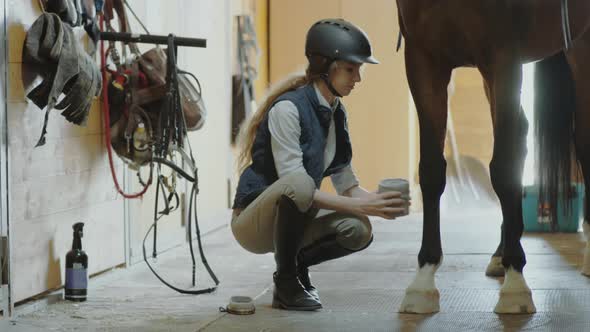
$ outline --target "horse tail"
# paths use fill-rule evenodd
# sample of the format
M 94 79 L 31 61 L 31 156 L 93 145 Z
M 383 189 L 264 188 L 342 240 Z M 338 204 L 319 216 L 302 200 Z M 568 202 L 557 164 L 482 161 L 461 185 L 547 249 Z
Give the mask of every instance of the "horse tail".
M 568 199 L 572 176 L 572 160 L 576 160 L 574 145 L 574 117 L 576 106 L 575 84 L 571 70 L 564 53 L 560 52 L 535 64 L 534 93 L 534 115 L 536 162 L 536 180 L 539 187 L 539 202 L 548 203 L 551 211 L 549 215 L 554 231 L 558 222 L 557 215 L 558 202 L 562 203 L 568 215 L 571 210 L 571 203 Z

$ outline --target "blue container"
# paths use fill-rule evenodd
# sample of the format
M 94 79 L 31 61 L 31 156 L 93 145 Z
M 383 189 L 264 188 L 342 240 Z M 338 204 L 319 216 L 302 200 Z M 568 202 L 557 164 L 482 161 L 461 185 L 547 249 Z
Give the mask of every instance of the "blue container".
M 523 210 L 524 232 L 552 232 L 551 226 L 548 216 L 548 211 L 547 206 L 541 206 L 538 201 L 538 186 L 525 186 L 523 189 L 523 199 L 522 204 Z M 580 221 L 583 217 L 584 199 L 584 184 L 572 184 L 572 202 L 570 215 L 565 215 L 565 210 L 560 201 L 558 205 L 558 226 L 556 231 L 563 232 L 574 233 L 578 231 Z

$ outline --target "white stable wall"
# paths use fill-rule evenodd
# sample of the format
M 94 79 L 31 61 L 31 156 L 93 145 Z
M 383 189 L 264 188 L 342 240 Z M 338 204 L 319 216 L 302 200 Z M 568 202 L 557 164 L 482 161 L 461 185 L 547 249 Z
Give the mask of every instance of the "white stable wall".
M 89 273 L 93 274 L 126 263 L 126 246 L 131 247 L 129 262 L 138 262 L 140 257 L 139 243 L 152 219 L 154 190 L 150 190 L 142 200 L 128 201 L 127 214 L 124 200 L 116 192 L 110 173 L 104 141 L 99 101 L 95 102 L 87 127 L 80 127 L 70 124 L 55 110 L 50 116 L 46 146 L 34 148 L 41 129 L 44 112 L 25 99 L 25 91 L 21 81 L 22 47 L 26 31 L 41 13 L 37 0 L 7 0 L 8 34 L 8 127 L 8 216 L 11 226 L 12 269 L 11 273 L 13 300 L 20 301 L 64 284 L 64 258 L 71 245 L 72 225 L 80 221 L 85 222 L 83 245 L 89 256 Z M 200 177 L 199 214 L 203 233 L 227 222 L 227 168 L 229 149 L 230 72 L 228 63 L 230 55 L 229 0 L 152 0 L 148 1 L 132 0 L 130 3 L 153 34 L 167 34 L 171 32 L 179 36 L 208 39 L 208 47 L 204 49 L 179 49 L 179 65 L 184 69 L 192 72 L 200 79 L 208 112 L 205 128 L 189 135 L 196 159 Z M 159 232 L 159 251 L 184 243 L 186 236 L 182 213 L 177 213 L 161 220 Z M 122 182 L 125 176 L 131 190 L 135 189 L 136 178 L 126 171 L 122 163 L 116 158 L 117 175 Z M 126 232 L 126 219 L 130 225 Z

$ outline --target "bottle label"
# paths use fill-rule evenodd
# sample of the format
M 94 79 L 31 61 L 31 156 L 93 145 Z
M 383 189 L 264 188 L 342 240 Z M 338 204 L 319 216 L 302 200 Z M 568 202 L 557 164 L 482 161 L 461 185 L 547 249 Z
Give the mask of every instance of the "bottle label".
M 87 275 L 87 271 L 80 263 L 75 263 L 73 268 L 66 268 L 66 282 L 65 289 L 87 289 L 88 280 Z

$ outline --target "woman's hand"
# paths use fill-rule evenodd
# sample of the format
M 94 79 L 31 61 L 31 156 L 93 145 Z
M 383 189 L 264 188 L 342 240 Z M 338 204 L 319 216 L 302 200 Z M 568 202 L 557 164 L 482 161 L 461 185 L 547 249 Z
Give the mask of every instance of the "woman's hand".
M 370 216 L 376 216 L 391 220 L 397 217 L 405 214 L 406 206 L 410 204 L 409 202 L 401 198 L 402 194 L 400 192 L 392 191 L 391 192 L 379 193 L 367 193 L 361 197 L 355 198 L 357 201 L 356 209 L 358 214 Z
M 373 193 L 369 192 L 357 186 L 345 192 L 343 196 L 336 195 L 318 190 L 314 191 L 313 204 L 315 208 L 331 210 L 355 214 L 365 216 L 376 216 L 391 220 L 404 215 L 409 201 L 401 198 L 401 193 L 392 191 L 384 193 Z

